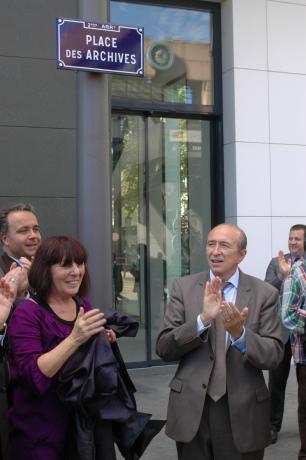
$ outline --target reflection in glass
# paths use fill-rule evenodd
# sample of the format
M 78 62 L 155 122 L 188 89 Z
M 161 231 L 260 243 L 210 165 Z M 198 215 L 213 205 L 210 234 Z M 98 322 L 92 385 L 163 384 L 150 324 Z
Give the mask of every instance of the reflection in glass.
M 210 142 L 209 123 L 201 120 L 194 120 L 163 118 L 148 118 L 148 147 L 149 153 L 148 176 L 148 191 L 149 201 L 148 220 L 150 224 L 150 237 L 148 242 L 150 254 L 148 275 L 150 290 L 148 294 L 150 301 L 150 311 L 152 359 L 157 358 L 154 352 L 157 335 L 167 301 L 175 278 L 201 271 L 204 267 L 204 242 L 211 225 L 210 208 Z
M 142 247 L 142 238 L 137 227 L 142 224 L 144 220 L 143 188 L 144 154 L 143 144 L 144 140 L 144 120 L 140 117 L 127 117 L 118 115 L 113 117 L 112 126 L 112 224 L 113 277 L 113 294 L 115 306 L 120 311 L 136 317 L 140 323 L 140 329 L 136 339 L 120 338 L 121 347 L 124 358 L 128 361 L 144 361 L 146 357 L 145 334 L 144 269 L 144 263 L 145 259 Z
M 176 8 L 111 1 L 111 22 L 119 24 L 143 26 L 145 33 L 145 78 L 112 76 L 112 91 L 113 97 L 122 98 L 141 99 L 147 101 L 206 105 L 213 106 L 213 88 L 212 81 L 213 77 L 212 54 L 212 13 L 190 9 Z
M 121 348 L 125 359 L 129 362 L 143 361 L 157 358 L 154 353 L 156 337 L 173 281 L 177 277 L 201 271 L 204 267 L 204 242 L 211 225 L 210 214 L 210 125 L 209 121 L 120 115 L 113 115 L 113 137 L 112 150 L 113 164 L 112 181 L 113 273 L 114 301 L 117 309 L 135 317 L 140 323 L 140 330 L 136 339 L 120 339 Z

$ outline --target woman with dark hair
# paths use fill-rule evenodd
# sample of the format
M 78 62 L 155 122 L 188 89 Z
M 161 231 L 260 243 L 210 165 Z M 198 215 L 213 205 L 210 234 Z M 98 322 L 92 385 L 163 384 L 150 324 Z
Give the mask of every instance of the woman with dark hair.
M 12 385 L 12 403 L 9 414 L 12 429 L 10 440 L 13 460 L 37 459 L 42 460 L 65 460 L 65 444 L 69 421 L 67 409 L 60 401 L 56 393 L 57 377 L 60 370 L 69 358 L 86 342 L 93 336 L 103 331 L 107 333 L 111 342 L 115 340 L 116 336 L 113 331 L 105 329 L 106 321 L 102 312 L 98 309 L 93 309 L 85 297 L 89 288 L 89 279 L 86 265 L 87 255 L 83 246 L 73 238 L 65 236 L 47 238 L 39 247 L 29 273 L 29 282 L 36 296 L 18 304 L 9 322 L 10 362 Z

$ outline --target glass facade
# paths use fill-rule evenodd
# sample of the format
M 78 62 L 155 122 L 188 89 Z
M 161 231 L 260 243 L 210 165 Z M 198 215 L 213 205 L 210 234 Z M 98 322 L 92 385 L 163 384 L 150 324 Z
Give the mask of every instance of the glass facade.
M 213 118 L 201 115 L 196 109 L 214 105 L 212 45 L 212 12 L 148 4 L 138 4 L 114 1 L 111 5 L 111 23 L 143 26 L 145 30 L 145 78 L 112 76 L 112 91 L 114 110 L 112 117 L 112 227 L 113 283 L 114 304 L 118 310 L 138 318 L 140 329 L 136 339 L 120 338 L 120 348 L 127 363 L 155 363 L 159 359 L 155 354 L 155 341 L 174 278 L 201 271 L 205 268 L 204 241 L 212 223 L 213 158 L 212 153 L 216 144 Z M 194 113 L 186 115 L 184 110 L 188 105 L 194 109 Z M 174 103 L 176 108 L 175 114 L 168 114 Z M 120 110 L 116 109 L 116 101 L 120 101 Z M 153 110 L 146 110 L 149 102 Z
M 131 25 L 144 26 L 145 34 L 144 46 L 145 60 L 145 74 L 144 78 L 114 76 L 112 82 L 113 86 L 112 95 L 116 98 L 140 99 L 144 101 L 202 105 L 211 106 L 214 98 L 212 81 L 213 77 L 212 44 L 212 13 L 187 9 L 144 4 L 146 5 L 121 2 L 111 2 L 111 17 L 113 23 L 122 23 Z

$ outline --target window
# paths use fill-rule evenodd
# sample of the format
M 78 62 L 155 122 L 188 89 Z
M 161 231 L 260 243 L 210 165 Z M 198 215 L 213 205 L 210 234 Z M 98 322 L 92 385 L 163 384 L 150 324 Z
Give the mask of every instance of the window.
M 164 104 L 178 104 L 182 106 L 193 105 L 211 111 L 216 102 L 214 81 L 213 38 L 213 26 L 215 19 L 214 11 L 199 9 L 191 9 L 188 1 L 188 8 L 166 5 L 142 4 L 117 1 L 112 1 L 111 6 L 111 19 L 113 23 L 140 26 L 144 27 L 145 34 L 144 43 L 144 59 L 145 77 L 134 77 L 112 76 L 112 94 L 114 99 L 127 99 L 140 102 Z M 202 1 L 197 5 L 203 5 Z

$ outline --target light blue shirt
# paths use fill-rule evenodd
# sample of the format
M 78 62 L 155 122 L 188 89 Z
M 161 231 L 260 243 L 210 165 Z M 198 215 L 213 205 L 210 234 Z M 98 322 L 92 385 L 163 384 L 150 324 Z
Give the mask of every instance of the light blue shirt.
M 228 286 L 227 284 L 223 291 L 224 300 L 235 304 L 237 293 L 239 281 L 239 270 L 238 268 L 229 280 L 227 280 Z M 246 349 L 245 328 L 243 328 L 243 332 L 241 336 L 237 339 L 233 338 L 227 331 L 226 334 L 226 344 L 229 338 L 231 345 L 233 346 L 241 352 L 244 353 Z M 197 320 L 197 326 L 198 334 L 200 335 L 211 326 L 211 322 L 204 325 L 201 319 L 200 315 L 198 315 Z M 210 270 L 210 279 L 212 280 L 216 277 Z

